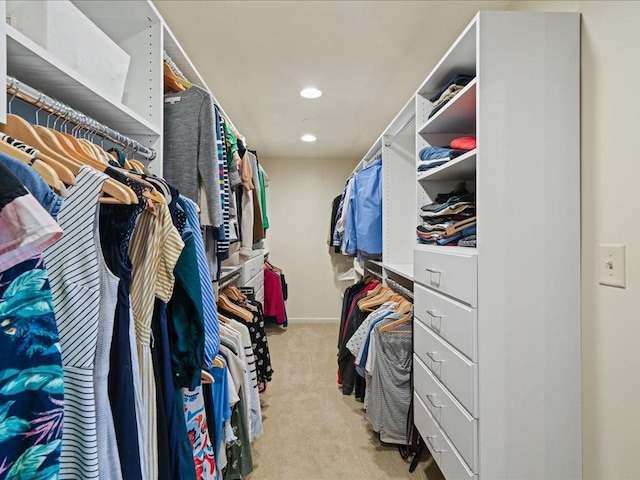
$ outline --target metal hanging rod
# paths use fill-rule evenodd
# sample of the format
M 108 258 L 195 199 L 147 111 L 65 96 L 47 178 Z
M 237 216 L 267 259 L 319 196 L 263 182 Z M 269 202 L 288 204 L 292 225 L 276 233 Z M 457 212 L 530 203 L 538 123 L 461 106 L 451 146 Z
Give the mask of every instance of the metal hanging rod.
M 7 76 L 6 81 L 7 93 L 36 106 L 40 109 L 46 111 L 78 126 L 85 129 L 92 134 L 96 134 L 116 144 L 132 151 L 150 161 L 156 158 L 156 151 L 104 125 L 63 103 L 24 83 L 11 76 Z
M 390 279 L 387 279 L 386 282 L 387 282 L 387 286 L 398 293 L 412 300 L 414 299 L 414 297 L 413 292 L 396 282 Z
M 391 146 L 391 145 L 397 136 L 398 136 L 412 124 L 413 124 L 416 118 L 416 114 L 413 114 L 390 138 L 385 141 L 385 146 L 387 147 Z
M 218 290 L 221 291 L 228 286 L 232 284 L 241 277 L 241 273 L 239 271 L 230 275 L 226 278 L 225 278 L 219 283 Z
M 173 72 L 178 76 L 184 80 L 187 80 L 186 76 L 184 75 L 177 65 L 170 56 L 166 51 L 163 51 L 163 59 L 168 65 Z

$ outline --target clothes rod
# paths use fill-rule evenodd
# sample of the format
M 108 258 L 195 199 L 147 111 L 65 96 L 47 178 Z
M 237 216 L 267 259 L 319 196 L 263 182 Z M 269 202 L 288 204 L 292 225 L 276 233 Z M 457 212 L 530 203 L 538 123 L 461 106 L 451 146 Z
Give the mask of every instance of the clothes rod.
M 398 136 L 412 124 L 413 124 L 416 118 L 416 114 L 413 114 L 388 140 L 385 141 L 385 145 L 386 147 L 390 147 L 393 142 L 397 136 Z
M 412 300 L 414 299 L 414 297 L 413 292 L 412 292 L 398 283 L 390 279 L 387 279 L 386 282 L 387 282 L 387 286 L 398 293 Z
M 156 151 L 102 124 L 67 105 L 62 103 L 34 88 L 22 82 L 11 76 L 7 76 L 6 80 L 7 92 L 12 95 L 50 113 L 66 120 L 76 125 L 102 137 L 126 149 L 130 149 L 135 153 L 150 161 L 156 158 Z

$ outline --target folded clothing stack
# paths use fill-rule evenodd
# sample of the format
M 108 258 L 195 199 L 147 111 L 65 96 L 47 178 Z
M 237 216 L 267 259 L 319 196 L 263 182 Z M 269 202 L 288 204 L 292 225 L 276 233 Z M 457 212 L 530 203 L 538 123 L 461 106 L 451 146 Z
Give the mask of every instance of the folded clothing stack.
M 418 226 L 416 231 L 419 243 L 426 244 L 470 246 L 476 247 L 476 211 L 475 194 L 468 191 L 465 182 L 460 182 L 452 192 L 438 194 L 435 202 L 421 207 L 422 224 Z
M 443 86 L 438 92 L 429 99 L 433 106 L 428 118 L 430 118 L 434 115 L 456 96 L 463 88 L 476 77 L 473 75 L 457 74 L 452 76 L 448 83 Z
M 419 152 L 418 172 L 422 172 L 442 165 L 464 154 L 470 150 L 476 148 L 476 139 L 472 137 L 459 137 L 451 141 L 450 146 L 446 147 L 430 146 L 422 148 Z

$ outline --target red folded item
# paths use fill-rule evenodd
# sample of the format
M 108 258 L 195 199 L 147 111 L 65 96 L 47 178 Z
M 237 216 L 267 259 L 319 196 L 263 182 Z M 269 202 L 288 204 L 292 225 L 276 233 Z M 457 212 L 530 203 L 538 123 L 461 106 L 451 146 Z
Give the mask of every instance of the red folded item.
M 449 148 L 455 149 L 464 150 L 471 150 L 477 148 L 477 143 L 476 138 L 470 137 L 459 137 L 452 140 Z

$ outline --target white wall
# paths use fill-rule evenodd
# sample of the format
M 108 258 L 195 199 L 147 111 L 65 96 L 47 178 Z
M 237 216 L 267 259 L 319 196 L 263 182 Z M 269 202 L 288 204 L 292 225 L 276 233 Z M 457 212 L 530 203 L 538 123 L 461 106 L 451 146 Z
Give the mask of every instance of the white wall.
M 584 477 L 595 479 L 630 479 L 639 477 L 640 420 L 638 416 L 640 393 L 640 224 L 635 207 L 638 196 L 637 180 L 640 175 L 640 161 L 635 143 L 639 123 L 640 91 L 633 85 L 640 74 L 640 1 L 549 1 L 545 2 L 514 2 L 515 10 L 560 11 L 577 11 L 582 13 L 582 244 L 583 444 Z M 627 289 L 620 289 L 598 285 L 597 273 L 598 244 L 621 243 L 626 245 Z M 560 202 L 562 192 L 557 192 Z
M 324 320 L 339 320 L 341 311 L 341 294 L 350 283 L 339 281 L 337 276 L 350 268 L 350 264 L 344 256 L 334 253 L 327 243 L 330 227 L 332 199 L 341 193 L 347 177 L 357 164 L 357 160 L 331 159 L 261 159 L 261 162 L 270 179 L 267 201 L 270 227 L 267 234 L 270 254 L 269 260 L 283 269 L 289 288 L 289 297 L 287 303 L 287 312 L 290 322 Z

